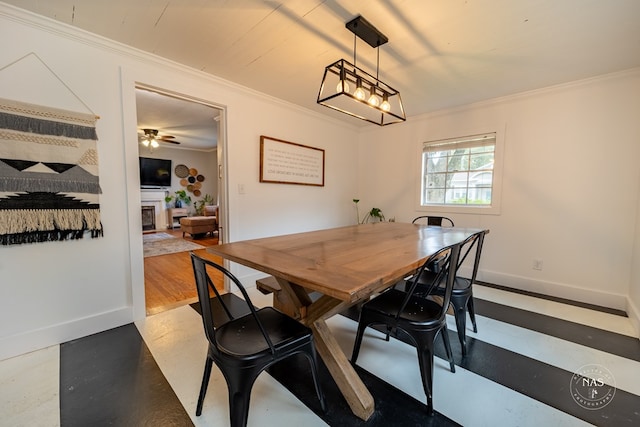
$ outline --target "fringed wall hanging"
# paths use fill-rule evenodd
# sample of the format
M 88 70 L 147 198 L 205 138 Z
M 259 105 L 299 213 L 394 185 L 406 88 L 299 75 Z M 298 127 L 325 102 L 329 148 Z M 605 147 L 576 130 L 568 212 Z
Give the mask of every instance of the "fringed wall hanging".
M 83 238 L 86 233 L 93 238 L 103 236 L 103 231 L 100 218 L 99 199 L 100 190 L 98 172 L 96 121 L 95 115 L 50 108 L 11 100 L 0 99 L 0 244 L 9 245 Z

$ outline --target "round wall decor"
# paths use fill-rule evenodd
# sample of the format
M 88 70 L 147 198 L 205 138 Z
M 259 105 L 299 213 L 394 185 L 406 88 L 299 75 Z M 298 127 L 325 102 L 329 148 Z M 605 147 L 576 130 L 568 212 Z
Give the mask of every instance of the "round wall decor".
M 201 195 L 201 191 L 202 183 L 205 179 L 204 175 L 198 174 L 198 170 L 195 168 L 190 168 L 183 164 L 180 164 L 175 167 L 174 171 L 177 177 L 181 178 L 180 185 L 187 191 L 194 194 L 194 196 L 198 197 Z
M 174 171 L 177 177 L 182 178 L 186 178 L 189 174 L 189 169 L 186 165 L 180 164 L 175 167 Z

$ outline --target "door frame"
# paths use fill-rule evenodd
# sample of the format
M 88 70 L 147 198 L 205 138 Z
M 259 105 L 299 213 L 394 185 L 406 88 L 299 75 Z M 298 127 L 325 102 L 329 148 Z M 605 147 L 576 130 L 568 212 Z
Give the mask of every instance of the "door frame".
M 222 229 L 219 233 L 219 238 L 227 242 L 229 218 L 228 212 L 227 159 L 226 153 L 227 127 L 227 106 L 215 102 L 153 85 L 134 79 L 127 79 L 126 73 L 122 72 L 122 86 L 123 118 L 125 150 L 125 167 L 127 176 L 126 185 L 129 238 L 130 278 L 131 290 L 130 299 L 133 321 L 146 318 L 145 284 L 144 279 L 144 264 L 142 244 L 142 233 L 135 232 L 141 228 L 140 206 L 141 202 L 141 195 L 139 185 L 138 139 L 137 130 L 136 96 L 135 91 L 138 88 L 152 91 L 165 95 L 192 102 L 196 102 L 220 110 L 220 117 L 218 129 L 218 174 L 219 207 Z M 224 288 L 228 291 L 228 284 L 225 280 Z

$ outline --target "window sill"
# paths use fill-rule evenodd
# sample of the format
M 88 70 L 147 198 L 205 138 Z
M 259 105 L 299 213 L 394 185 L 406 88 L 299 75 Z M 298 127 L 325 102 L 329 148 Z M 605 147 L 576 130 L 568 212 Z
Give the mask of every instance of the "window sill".
M 497 206 L 465 206 L 443 205 L 422 205 L 417 208 L 417 212 L 434 213 L 449 213 L 462 214 L 485 215 L 500 215 L 500 208 Z

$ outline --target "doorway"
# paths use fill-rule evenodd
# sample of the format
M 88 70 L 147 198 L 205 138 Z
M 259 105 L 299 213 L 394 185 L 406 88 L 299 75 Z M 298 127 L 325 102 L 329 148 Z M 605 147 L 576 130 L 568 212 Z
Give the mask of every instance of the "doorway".
M 141 173 L 141 204 L 154 207 L 147 210 L 147 217 L 154 210 L 154 229 L 140 231 L 143 235 L 144 280 L 146 316 L 197 301 L 197 294 L 193 277 L 189 252 L 193 251 L 200 256 L 222 261 L 207 253 L 206 247 L 218 244 L 220 231 L 202 236 L 193 236 L 181 232 L 178 222 L 174 224 L 172 210 L 176 210 L 175 201 L 176 192 L 184 192 L 189 202 L 180 208 L 189 216 L 198 215 L 197 208 L 205 204 L 214 204 L 219 206 L 218 212 L 222 211 L 220 204 L 221 183 L 219 179 L 218 139 L 221 134 L 220 119 L 223 110 L 206 102 L 148 87 L 136 85 L 136 103 L 139 158 L 143 158 L 145 163 L 157 163 L 165 165 L 163 170 L 169 174 L 171 179 L 163 185 L 156 185 Z M 164 201 L 167 196 L 172 199 L 168 202 Z M 144 167 L 141 160 L 139 168 Z

